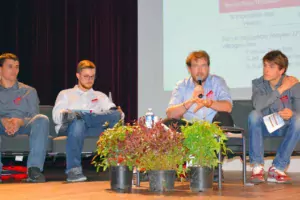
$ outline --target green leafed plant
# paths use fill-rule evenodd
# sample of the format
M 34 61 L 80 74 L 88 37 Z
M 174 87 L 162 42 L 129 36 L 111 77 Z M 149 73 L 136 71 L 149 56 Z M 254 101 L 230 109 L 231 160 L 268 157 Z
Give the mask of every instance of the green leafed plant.
M 184 140 L 183 142 L 184 146 L 188 149 L 188 155 L 187 161 L 189 161 L 189 165 L 195 166 L 208 167 L 210 168 L 218 166 L 218 160 L 217 153 L 219 153 L 222 148 L 222 154 L 226 155 L 227 149 L 225 143 L 227 139 L 226 135 L 225 135 L 221 129 L 216 123 L 212 123 L 205 121 L 195 121 L 192 125 L 188 126 L 182 126 L 181 129 L 184 136 Z

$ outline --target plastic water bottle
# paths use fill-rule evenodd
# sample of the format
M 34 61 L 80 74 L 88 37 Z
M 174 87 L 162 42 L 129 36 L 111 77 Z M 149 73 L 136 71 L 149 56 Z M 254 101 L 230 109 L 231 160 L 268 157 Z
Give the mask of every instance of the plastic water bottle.
M 154 117 L 154 113 L 152 112 L 152 108 L 148 108 L 148 110 L 145 115 L 145 121 L 146 125 L 148 128 L 152 128 Z
M 140 173 L 137 168 L 138 167 L 134 167 L 133 171 L 133 175 L 132 184 L 138 187 L 140 186 Z

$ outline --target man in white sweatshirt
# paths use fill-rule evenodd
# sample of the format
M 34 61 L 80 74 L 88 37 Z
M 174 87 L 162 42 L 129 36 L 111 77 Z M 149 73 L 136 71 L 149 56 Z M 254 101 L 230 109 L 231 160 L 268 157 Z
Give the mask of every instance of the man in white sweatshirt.
M 87 178 L 82 174 L 81 159 L 81 154 L 85 136 L 98 136 L 106 129 L 104 128 L 112 127 L 122 118 L 124 118 L 124 114 L 120 108 L 116 108 L 115 104 L 103 93 L 92 89 L 94 83 L 96 72 L 96 67 L 94 63 L 88 60 L 84 60 L 78 63 L 76 75 L 79 83 L 73 88 L 64 90 L 59 93 L 53 111 L 53 120 L 56 125 L 56 132 L 60 135 L 67 135 L 66 155 L 67 163 L 66 167 L 67 181 L 70 182 L 76 182 L 85 181 Z

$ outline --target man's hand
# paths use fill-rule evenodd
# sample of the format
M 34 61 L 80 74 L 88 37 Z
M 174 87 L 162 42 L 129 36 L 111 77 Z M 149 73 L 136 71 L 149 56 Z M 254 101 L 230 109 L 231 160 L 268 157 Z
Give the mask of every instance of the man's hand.
M 193 112 L 195 113 L 204 106 L 203 101 L 204 100 L 197 97 L 195 98 L 193 98 L 192 101 L 194 104 L 195 102 L 197 106 L 195 108 Z
M 213 100 L 211 99 L 207 99 L 203 100 L 203 105 L 208 108 L 210 108 L 213 103 Z
M 284 77 L 284 78 L 282 82 L 282 84 L 278 89 L 279 93 L 281 94 L 285 91 L 290 89 L 291 88 L 296 84 L 299 83 L 299 80 L 296 78 L 292 76 L 288 76 Z
M 195 98 L 194 101 L 197 105 L 195 109 L 194 108 L 194 113 L 195 113 L 200 109 L 203 107 L 205 107 L 210 108 L 213 103 L 213 100 L 211 99 L 205 99 Z
M 286 108 L 278 112 L 278 113 L 280 116 L 281 117 L 285 120 L 289 120 L 292 116 L 293 115 L 293 111 L 291 110 L 292 109 Z
M 1 121 L 5 129 L 5 132 L 9 135 L 13 135 L 18 131 L 20 127 L 24 125 L 24 120 L 19 118 L 3 118 Z
M 193 98 L 198 98 L 198 97 L 201 93 L 203 95 L 204 94 L 204 90 L 202 86 L 203 85 L 196 85 L 193 92 L 192 97 Z
M 63 110 L 62 113 L 62 123 L 68 123 L 73 121 L 76 117 L 76 113 L 68 109 L 67 110 Z
M 24 125 L 24 120 L 19 118 L 11 118 L 11 122 L 13 125 L 13 127 L 11 131 L 12 131 L 12 134 L 15 134 L 20 128 L 20 127 Z
M 121 116 L 122 121 L 125 117 L 125 114 L 123 112 L 120 106 L 118 106 L 117 109 L 117 111 L 119 111 L 121 115 Z
M 2 117 L 1 122 L 5 130 L 6 133 L 8 129 L 9 131 L 12 127 L 13 126 L 11 122 L 11 119 L 7 118 L 3 118 Z
M 118 106 L 117 109 L 122 115 L 123 112 L 120 106 Z

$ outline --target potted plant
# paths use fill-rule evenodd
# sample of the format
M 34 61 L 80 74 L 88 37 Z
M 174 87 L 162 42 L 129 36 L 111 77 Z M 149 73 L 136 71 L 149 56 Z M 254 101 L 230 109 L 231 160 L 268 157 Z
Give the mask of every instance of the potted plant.
M 140 135 L 139 142 L 140 146 L 136 149 L 139 155 L 138 164 L 139 168 L 145 169 L 147 171 L 149 179 L 150 191 L 156 192 L 171 191 L 175 188 L 174 187 L 176 177 L 176 173 L 178 174 L 183 171 L 183 166 L 185 159 L 186 151 L 183 145 L 183 135 L 163 125 L 162 120 L 158 120 L 151 128 L 147 128 L 145 124 L 145 118 L 141 117 L 137 124 L 139 128 L 133 131 L 139 133 L 133 135 Z
M 136 156 L 134 146 L 127 146 L 128 143 L 126 142 L 127 138 L 131 136 L 135 127 L 128 124 L 124 126 L 122 121 L 120 121 L 112 128 L 107 129 L 101 134 L 97 143 L 97 150 L 92 162 L 99 172 L 99 168 L 103 167 L 104 172 L 108 168 L 110 168 L 110 177 L 111 189 L 120 192 L 130 192 L 132 187 L 132 170 L 136 163 Z
M 190 189 L 193 191 L 204 191 L 212 188 L 213 182 L 213 170 L 219 163 L 217 155 L 222 148 L 222 153 L 226 155 L 227 149 L 225 143 L 227 139 L 226 136 L 221 129 L 216 123 L 212 123 L 205 121 L 195 121 L 192 125 L 188 126 L 182 126 L 181 128 L 184 138 L 184 142 L 183 140 L 184 147 L 188 149 L 187 153 L 189 156 L 187 160 L 188 162 L 188 166 L 190 182 Z

